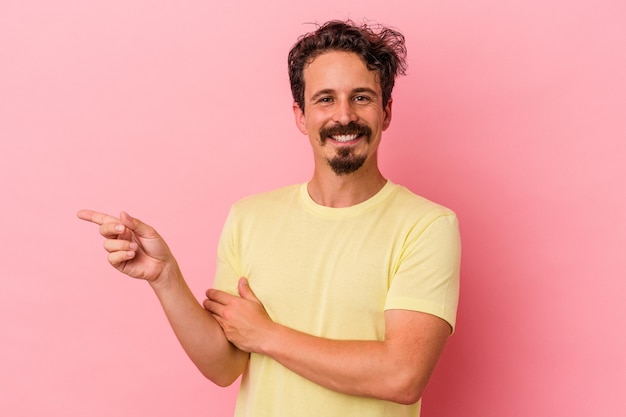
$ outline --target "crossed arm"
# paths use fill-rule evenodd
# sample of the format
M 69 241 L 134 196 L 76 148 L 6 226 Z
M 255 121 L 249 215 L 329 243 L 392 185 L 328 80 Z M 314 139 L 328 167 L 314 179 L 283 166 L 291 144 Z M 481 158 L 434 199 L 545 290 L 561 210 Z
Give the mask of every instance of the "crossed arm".
M 272 321 L 244 278 L 239 281 L 239 297 L 213 289 L 207 290 L 207 298 L 201 306 L 188 288 L 176 261 L 165 242 L 153 228 L 125 213 L 121 214 L 119 218 L 88 210 L 80 210 L 77 215 L 81 219 L 98 224 L 111 265 L 129 276 L 148 281 L 155 292 L 178 339 L 191 360 L 206 377 L 221 386 L 229 385 L 246 369 L 250 352 L 265 354 L 303 377 L 332 390 L 352 395 L 376 398 L 407 404 L 414 403 L 420 399 L 450 333 L 450 326 L 440 318 L 424 313 L 401 310 L 390 310 L 385 313 L 385 341 L 361 341 L 331 340 L 313 336 L 290 329 Z
M 412 404 L 420 399 L 450 333 L 450 325 L 443 320 L 430 314 L 404 310 L 390 310 L 385 313 L 386 328 L 384 341 L 364 341 L 332 340 L 313 336 L 290 329 L 272 321 L 244 278 L 238 284 L 240 298 L 215 289 L 207 290 L 204 307 L 212 313 L 224 331 L 226 338 L 243 351 L 259 353 L 270 357 L 289 369 L 310 380 L 329 389 L 347 394 L 382 399 L 405 404 Z

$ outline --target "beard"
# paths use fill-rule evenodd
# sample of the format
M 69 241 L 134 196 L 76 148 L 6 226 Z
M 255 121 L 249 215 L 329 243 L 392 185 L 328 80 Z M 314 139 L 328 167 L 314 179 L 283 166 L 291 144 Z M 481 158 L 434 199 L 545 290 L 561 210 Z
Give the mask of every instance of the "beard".
M 345 175 L 350 174 L 358 170 L 365 162 L 368 156 L 364 155 L 357 155 L 350 146 L 339 147 L 335 156 L 327 159 L 327 162 L 336 175 Z M 371 128 L 366 125 L 361 125 L 355 122 L 351 122 L 346 125 L 337 125 L 327 128 L 320 128 L 320 141 L 323 146 L 330 136 L 345 135 L 351 135 L 355 134 L 359 136 L 363 136 L 365 140 L 369 143 L 371 136 Z
M 327 159 L 328 164 L 336 175 L 346 175 L 357 171 L 366 162 L 366 155 L 355 155 L 352 149 L 348 147 L 343 147 L 338 149 L 336 156 Z

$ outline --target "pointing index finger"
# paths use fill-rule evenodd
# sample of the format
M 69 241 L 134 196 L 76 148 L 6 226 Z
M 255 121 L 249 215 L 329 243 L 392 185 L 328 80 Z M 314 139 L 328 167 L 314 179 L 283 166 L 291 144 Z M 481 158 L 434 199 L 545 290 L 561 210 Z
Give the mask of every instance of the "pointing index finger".
M 120 219 L 110 215 L 90 210 L 83 210 L 85 209 L 77 211 L 77 217 L 83 220 L 91 222 L 96 224 L 101 225 L 105 223 L 119 223 Z

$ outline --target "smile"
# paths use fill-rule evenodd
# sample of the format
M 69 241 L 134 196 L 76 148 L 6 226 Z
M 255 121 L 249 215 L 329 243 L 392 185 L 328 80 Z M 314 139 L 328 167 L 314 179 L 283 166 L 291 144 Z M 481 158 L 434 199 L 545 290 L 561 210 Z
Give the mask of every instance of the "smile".
M 349 135 L 340 135 L 330 136 L 330 138 L 338 142 L 343 143 L 349 142 L 359 137 L 359 135 L 357 134 L 353 134 Z
M 347 125 L 335 125 L 328 127 L 324 127 L 320 129 L 320 139 L 322 144 L 324 144 L 328 138 L 335 143 L 347 146 L 353 143 L 355 143 L 364 138 L 368 143 L 372 133 L 372 131 L 370 127 L 364 124 L 359 124 L 351 120 Z

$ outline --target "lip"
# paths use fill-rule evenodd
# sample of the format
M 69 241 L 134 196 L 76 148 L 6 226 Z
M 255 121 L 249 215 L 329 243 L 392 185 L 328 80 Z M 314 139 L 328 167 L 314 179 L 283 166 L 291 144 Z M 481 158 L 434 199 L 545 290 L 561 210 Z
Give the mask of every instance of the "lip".
M 320 128 L 320 141 L 324 144 L 328 142 L 335 147 L 347 147 L 356 145 L 364 139 L 368 142 L 372 132 L 371 128 L 365 124 L 360 124 L 354 121 L 350 121 L 347 125 L 341 125 L 337 124 Z M 354 139 L 346 140 L 351 138 L 354 137 Z
M 355 138 L 351 140 L 347 141 L 339 141 L 329 136 L 325 138 L 327 142 L 331 142 L 336 145 L 339 146 L 348 146 L 353 145 L 357 143 L 362 139 L 364 138 L 364 135 L 360 135 Z

